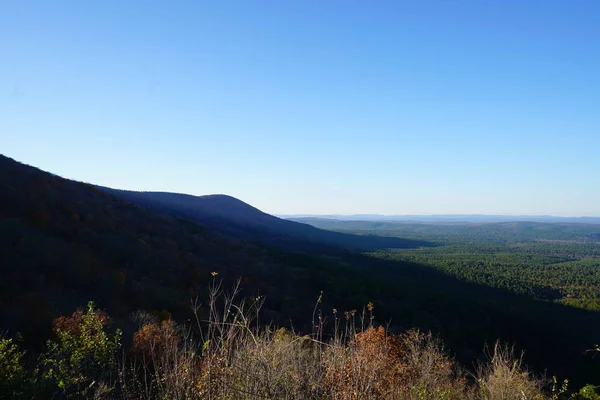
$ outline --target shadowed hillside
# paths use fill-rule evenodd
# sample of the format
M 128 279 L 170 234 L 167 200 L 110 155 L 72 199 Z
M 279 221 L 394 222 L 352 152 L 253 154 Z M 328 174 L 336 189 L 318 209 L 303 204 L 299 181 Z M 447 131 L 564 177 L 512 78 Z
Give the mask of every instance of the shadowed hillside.
M 365 251 L 392 248 L 412 248 L 431 245 L 429 242 L 371 235 L 356 235 L 322 230 L 309 225 L 279 218 L 265 213 L 235 198 L 225 195 L 218 195 L 196 196 L 182 194 L 159 192 L 137 192 L 98 187 L 103 191 L 145 207 L 204 224 L 223 233 L 248 240 L 259 241 L 287 249 L 302 250 L 322 250 L 327 246 L 335 246 L 353 250 L 361 250 Z
M 473 360 L 481 356 L 484 344 L 500 339 L 527 351 L 526 360 L 541 371 L 546 367 L 564 377 L 596 371 L 596 363 L 583 354 L 600 336 L 598 314 L 533 300 L 526 297 L 457 280 L 438 271 L 415 263 L 374 259 L 349 252 L 323 252 L 319 255 L 279 250 L 224 235 L 200 224 L 149 210 L 103 192 L 91 185 L 67 180 L 0 155 L 0 329 L 8 329 L 11 336 L 18 331 L 33 345 L 40 347 L 49 334 L 51 318 L 92 300 L 112 315 L 120 326 L 127 328 L 130 313 L 141 308 L 163 315 L 168 312 L 181 322 L 190 317 L 190 297 L 206 298 L 212 271 L 217 271 L 227 286 L 242 275 L 243 294 L 266 296 L 263 319 L 287 326 L 291 320 L 299 331 L 311 331 L 311 311 L 323 290 L 322 299 L 318 306 L 327 318 L 335 307 L 341 311 L 359 309 L 368 302 L 373 302 L 382 321 L 391 321 L 390 327 L 397 333 L 416 326 L 440 334 L 461 362 L 470 367 Z

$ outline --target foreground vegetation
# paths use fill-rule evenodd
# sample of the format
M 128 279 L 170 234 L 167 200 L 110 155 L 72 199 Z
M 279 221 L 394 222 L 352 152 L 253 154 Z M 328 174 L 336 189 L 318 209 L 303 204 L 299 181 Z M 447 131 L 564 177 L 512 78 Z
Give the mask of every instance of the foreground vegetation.
M 489 350 L 487 362 L 481 363 L 472 371 L 463 370 L 449 355 L 441 341 L 430 334 L 413 329 L 399 334 L 392 334 L 374 322 L 374 306 L 370 302 L 361 314 L 354 310 L 340 312 L 333 310 L 329 325 L 318 304 L 313 312 L 313 334 L 301 335 L 286 329 L 260 325 L 257 320 L 262 302 L 258 297 L 247 303 L 234 301 L 240 290 L 224 295 L 217 284 L 213 284 L 207 306 L 208 320 L 199 320 L 201 305 L 192 302 L 195 323 L 178 325 L 167 316 L 138 311 L 131 316 L 137 327 L 127 348 L 121 345 L 121 332 L 113 328 L 110 317 L 90 303 L 86 310 L 79 309 L 70 316 L 57 318 L 53 324 L 53 335 L 47 342 L 45 352 L 28 366 L 26 356 L 11 339 L 1 339 L 0 344 L 0 398 L 189 399 L 452 399 L 511 400 L 575 398 L 597 399 L 594 388 L 588 385 L 577 393 L 568 394 L 567 381 L 562 384 L 530 373 L 510 348 L 497 344 Z

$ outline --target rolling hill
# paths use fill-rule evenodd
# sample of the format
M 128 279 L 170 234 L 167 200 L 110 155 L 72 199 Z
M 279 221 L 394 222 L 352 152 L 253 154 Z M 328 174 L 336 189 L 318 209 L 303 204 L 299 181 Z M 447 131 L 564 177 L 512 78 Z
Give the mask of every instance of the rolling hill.
M 335 246 L 348 250 L 358 250 L 367 251 L 391 248 L 412 248 L 432 245 L 426 241 L 368 235 L 356 235 L 323 230 L 307 224 L 283 219 L 267 214 L 248 204 L 231 196 L 223 195 L 191 196 L 193 195 L 161 192 L 137 192 L 98 187 L 100 189 L 117 197 L 156 211 L 191 220 L 208 226 L 222 233 L 249 240 L 294 250 L 322 250 L 327 247 Z
M 137 309 L 166 310 L 181 319 L 189 317 L 189 296 L 206 297 L 212 272 L 216 271 L 226 287 L 242 276 L 245 293 L 268 293 L 264 317 L 282 324 L 294 320 L 299 327 L 306 318 L 321 290 L 327 291 L 325 304 L 352 309 L 373 299 L 372 290 L 381 283 L 364 270 L 364 266 L 343 258 L 353 257 L 351 253 L 330 244 L 319 246 L 333 252 L 309 255 L 280 250 L 243 238 L 252 236 L 247 227 L 248 220 L 230 210 L 227 219 L 218 215 L 220 200 L 240 207 L 242 212 L 269 222 L 269 238 L 276 243 L 273 225 L 283 221 L 264 214 L 236 200 L 221 196 L 210 196 L 211 216 L 204 225 L 169 213 L 156 212 L 105 192 L 92 185 L 63 178 L 0 155 L 0 330 L 20 332 L 34 344 L 43 345 L 52 319 L 92 300 L 126 325 L 129 313 Z M 300 227 L 300 231 L 324 232 L 306 225 L 282 222 L 284 226 Z M 333 234 L 334 238 L 361 238 L 350 235 Z M 244 222 L 237 225 L 231 222 L 232 214 Z M 406 276 L 407 283 L 423 278 Z M 306 248 L 307 242 L 300 242 L 297 247 Z M 308 242 L 315 249 L 320 245 L 316 242 Z M 294 237 L 286 237 L 292 245 Z M 241 237 L 234 237 L 237 228 Z

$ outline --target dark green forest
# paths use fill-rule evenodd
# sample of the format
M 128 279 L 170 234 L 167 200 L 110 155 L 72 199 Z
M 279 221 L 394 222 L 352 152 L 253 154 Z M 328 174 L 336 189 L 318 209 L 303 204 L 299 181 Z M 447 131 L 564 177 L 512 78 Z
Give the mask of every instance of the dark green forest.
M 310 220 L 315 226 L 344 232 L 370 235 L 395 236 L 426 241 L 435 245 L 405 251 L 397 249 L 393 250 L 372 252 L 371 256 L 381 259 L 410 262 L 424 264 L 466 281 L 506 290 L 538 299 L 596 311 L 600 310 L 600 225 L 568 223 L 544 223 L 526 222 L 444 225 L 387 222 Z
M 415 327 L 443 338 L 453 356 L 468 370 L 485 357 L 484 347 L 500 340 L 526 352 L 524 360 L 535 371 L 570 379 L 573 386 L 600 382 L 600 360 L 588 352 L 600 339 L 600 316 L 598 310 L 598 227 L 590 225 L 517 224 L 466 226 L 439 226 L 412 224 L 387 230 L 368 224 L 364 227 L 317 226 L 342 230 L 352 245 L 365 235 L 369 238 L 369 252 L 359 252 L 354 246 L 330 242 L 325 246 L 306 245 L 288 246 L 295 236 L 286 230 L 285 241 L 261 241 L 246 224 L 235 226 L 244 233 L 234 236 L 232 229 L 215 229 L 216 219 L 207 225 L 176 212 L 161 212 L 147 204 L 143 206 L 85 183 L 74 182 L 0 156 L 0 326 L 5 336 L 16 339 L 32 360 L 43 350 L 52 331 L 52 320 L 92 301 L 107 312 L 129 338 L 134 328 L 129 315 L 141 309 L 182 322 L 192 318 L 189 299 L 206 298 L 215 271 L 226 288 L 241 278 L 242 296 L 265 298 L 261 320 L 305 332 L 311 331 L 316 309 L 330 325 L 333 311 L 360 310 L 372 301 L 379 321 L 397 334 Z M 402 239 L 403 249 L 386 249 L 381 245 L 395 242 L 372 240 L 376 235 Z M 277 234 L 272 228 L 261 236 Z

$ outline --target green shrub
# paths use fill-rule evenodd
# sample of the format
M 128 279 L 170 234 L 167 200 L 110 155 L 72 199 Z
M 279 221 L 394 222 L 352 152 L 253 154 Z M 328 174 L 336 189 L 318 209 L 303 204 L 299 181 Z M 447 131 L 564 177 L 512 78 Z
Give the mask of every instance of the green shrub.
M 87 395 L 101 388 L 106 391 L 107 383 L 114 375 L 116 368 L 116 354 L 120 346 L 120 330 L 113 333 L 109 332 L 109 317 L 104 313 L 94 308 L 94 304 L 90 301 L 86 311 L 78 310 L 69 317 L 61 317 L 54 321 L 54 337 L 47 342 L 48 352 L 42 356 L 43 377 L 61 390 L 65 395 Z
M 26 377 L 26 371 L 22 364 L 24 353 L 20 351 L 12 339 L 0 339 L 0 399 L 5 398 L 18 398 L 22 393 L 23 387 Z
M 578 394 L 582 399 L 591 400 L 600 400 L 600 394 L 598 394 L 596 390 L 600 387 L 596 386 L 594 386 L 589 384 L 580 389 Z

